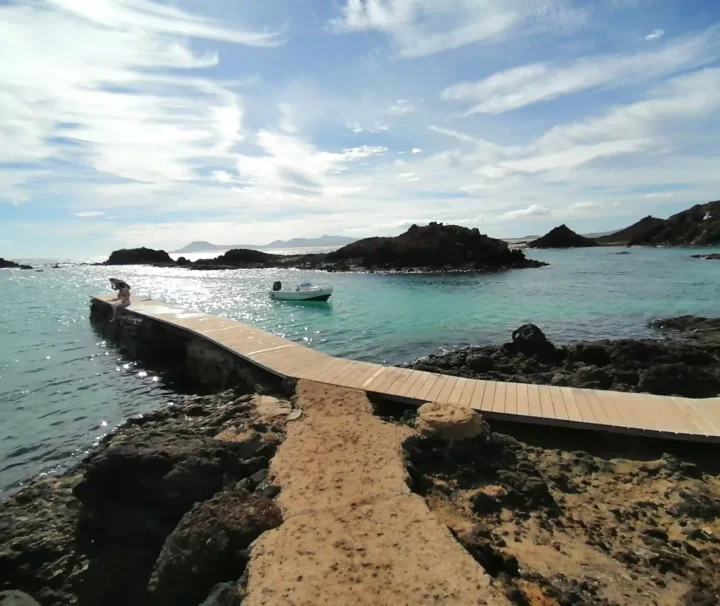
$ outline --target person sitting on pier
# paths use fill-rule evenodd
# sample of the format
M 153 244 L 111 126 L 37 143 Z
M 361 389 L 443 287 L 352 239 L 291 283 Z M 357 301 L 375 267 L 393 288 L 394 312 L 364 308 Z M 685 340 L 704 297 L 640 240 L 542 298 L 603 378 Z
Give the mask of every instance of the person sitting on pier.
M 119 302 L 113 304 L 113 315 L 110 322 L 114 322 L 117 316 L 118 309 L 128 307 L 130 304 L 130 286 L 124 281 L 114 278 L 109 279 L 112 289 L 118 291 L 118 295 L 114 300 Z

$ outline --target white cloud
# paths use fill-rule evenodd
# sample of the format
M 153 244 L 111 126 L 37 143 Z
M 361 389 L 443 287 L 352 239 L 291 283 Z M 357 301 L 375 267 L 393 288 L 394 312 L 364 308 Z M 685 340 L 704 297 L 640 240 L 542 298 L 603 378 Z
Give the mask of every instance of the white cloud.
M 41 162 L 55 158 L 72 161 L 76 167 L 118 178 L 150 182 L 183 181 L 199 178 L 195 170 L 200 159 L 227 160 L 229 151 L 243 138 L 244 108 L 238 94 L 229 87 L 197 75 L 194 70 L 218 65 L 216 53 L 194 51 L 189 42 L 192 37 L 258 46 L 275 46 L 283 41 L 277 34 L 244 30 L 147 0 L 52 0 L 48 2 L 16 3 L 0 5 L 0 104 L 3 116 L 0 126 L 0 161 Z
M 658 192 L 654 193 L 649 193 L 644 197 L 649 200 L 658 199 L 664 199 L 671 198 L 676 196 L 676 194 L 672 192 Z
M 414 112 L 417 108 L 409 101 L 404 99 L 400 99 L 389 108 L 388 113 L 393 115 L 402 116 Z
M 405 182 L 415 182 L 419 181 L 419 177 L 413 172 L 405 172 L 407 173 L 402 173 L 398 175 L 398 179 Z
M 661 29 L 656 29 L 651 32 L 651 33 L 646 36 L 645 35 L 645 40 L 649 40 L 649 41 L 661 39 L 665 34 L 665 31 Z
M 371 126 L 364 126 L 358 122 L 354 121 L 352 122 L 347 122 L 346 125 L 348 129 L 357 134 L 365 132 L 370 133 L 375 133 L 389 130 L 390 126 L 381 122 L 378 122 Z
M 511 34 L 530 29 L 561 27 L 585 20 L 583 12 L 573 9 L 570 0 L 535 0 L 531 3 L 524 0 L 458 0 L 451 2 L 444 0 L 345 0 L 340 16 L 329 21 L 330 29 L 336 33 L 379 31 L 388 35 L 402 57 L 420 57 L 434 54 L 480 41 L 497 41 Z
M 411 153 L 413 154 L 417 154 L 422 153 L 422 149 L 418 148 L 412 148 Z
M 580 212 L 602 209 L 605 205 L 599 202 L 593 201 L 585 201 L 572 204 L 567 208 L 571 211 Z
M 594 88 L 616 86 L 650 80 L 683 69 L 709 63 L 718 57 L 718 28 L 714 27 L 700 34 L 677 42 L 660 50 L 635 54 L 596 55 L 582 58 L 568 64 L 538 63 L 516 67 L 492 75 L 479 81 L 465 82 L 445 88 L 440 95 L 443 100 L 473 104 L 464 112 L 465 116 L 480 113 L 496 114 L 566 95 Z
M 72 213 L 76 216 L 82 218 L 93 218 L 97 217 L 102 216 L 105 214 L 103 211 L 83 211 L 85 212 L 80 212 Z
M 521 220 L 541 216 L 546 216 L 551 214 L 551 211 L 548 207 L 539 205 L 532 205 L 526 208 L 514 210 L 500 214 L 496 219 L 498 221 L 502 221 Z

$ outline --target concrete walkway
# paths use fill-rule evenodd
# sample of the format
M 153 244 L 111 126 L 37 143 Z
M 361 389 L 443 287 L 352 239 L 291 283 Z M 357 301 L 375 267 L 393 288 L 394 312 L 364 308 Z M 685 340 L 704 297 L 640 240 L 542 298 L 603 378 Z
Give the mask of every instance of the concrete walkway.
M 504 594 L 494 586 L 492 580 L 431 513 L 422 498 L 409 490 L 401 445 L 411 430 L 385 423 L 374 415 L 364 392 L 301 380 L 297 386 L 296 401 L 304 416 L 288 425 L 287 436 L 271 464 L 271 472 L 282 489 L 278 499 L 285 520 L 280 527 L 263 535 L 253 548 L 245 601 L 246 605 L 323 605 L 508 604 Z

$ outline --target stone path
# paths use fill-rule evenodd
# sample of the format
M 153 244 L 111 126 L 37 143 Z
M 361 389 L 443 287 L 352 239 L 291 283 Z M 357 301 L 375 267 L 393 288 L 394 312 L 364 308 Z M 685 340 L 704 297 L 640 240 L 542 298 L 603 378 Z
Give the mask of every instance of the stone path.
M 492 580 L 431 513 L 423 499 L 409 490 L 401 445 L 411 430 L 383 422 L 374 415 L 364 392 L 301 380 L 297 385 L 296 402 L 303 410 L 302 418 L 289 424 L 286 438 L 272 462 L 271 471 L 282 490 L 277 500 L 283 510 L 284 524 L 260 537 L 253 549 L 245 601 L 248 606 L 271 605 L 311 605 L 508 604 L 504 594 L 495 587 Z

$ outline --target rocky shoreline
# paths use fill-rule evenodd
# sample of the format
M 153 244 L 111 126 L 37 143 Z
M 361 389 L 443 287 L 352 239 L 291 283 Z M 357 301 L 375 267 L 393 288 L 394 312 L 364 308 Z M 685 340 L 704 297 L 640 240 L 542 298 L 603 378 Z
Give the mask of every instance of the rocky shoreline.
M 183 403 L 131 419 L 104 440 L 76 469 L 62 476 L 34 480 L 0 505 L 0 590 L 23 591 L 43 606 L 84 605 L 154 605 L 183 606 L 234 604 L 219 599 L 227 590 L 225 582 L 235 586 L 246 568 L 249 544 L 265 531 L 281 524 L 281 512 L 272 499 L 279 490 L 268 481 L 268 465 L 284 435 L 284 425 L 294 409 L 286 399 L 231 390 L 214 396 L 189 396 Z
M 562 386 L 702 398 L 720 396 L 720 320 L 684 316 L 652 322 L 653 327 L 664 332 L 665 339 L 636 339 L 602 340 L 557 346 L 550 342 L 537 326 L 530 324 L 522 326 L 512 333 L 512 341 L 500 346 L 468 347 L 419 359 L 403 366 L 415 369 L 469 378 Z

